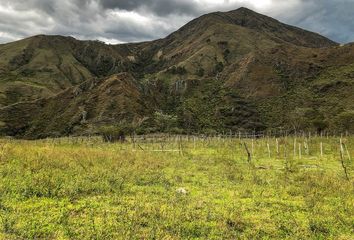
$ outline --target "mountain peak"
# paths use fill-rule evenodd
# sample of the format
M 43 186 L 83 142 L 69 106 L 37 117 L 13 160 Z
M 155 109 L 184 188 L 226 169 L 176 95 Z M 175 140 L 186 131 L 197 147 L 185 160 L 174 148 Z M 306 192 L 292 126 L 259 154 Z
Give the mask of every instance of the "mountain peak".
M 311 32 L 300 28 L 288 25 L 277 20 L 273 18 L 256 12 L 252 10 L 245 7 L 243 7 L 227 12 L 217 12 L 212 14 L 223 21 L 224 23 L 237 25 L 266 35 L 277 41 L 281 39 L 282 40 L 299 46 L 308 47 L 328 47 L 333 46 L 338 44 L 333 41 L 316 33 Z
M 242 27 L 244 32 L 248 32 L 248 34 L 254 35 L 255 32 L 261 34 L 264 39 L 267 39 L 277 43 L 285 43 L 292 44 L 297 46 L 315 48 L 319 48 L 335 46 L 338 44 L 335 42 L 318 34 L 285 24 L 275 19 L 256 12 L 245 7 L 242 7 L 235 10 L 224 12 L 215 12 L 207 14 L 193 20 L 174 33 L 167 37 L 168 41 L 172 41 L 172 39 L 185 39 L 192 36 L 199 36 L 206 33 L 210 28 L 210 34 L 214 31 L 211 27 L 217 25 L 221 25 L 217 28 L 224 28 L 222 25 L 226 26 L 235 25 Z
M 244 7 L 240 7 L 240 8 L 233 10 L 229 11 L 229 13 L 231 12 L 246 13 L 260 14 L 248 8 Z

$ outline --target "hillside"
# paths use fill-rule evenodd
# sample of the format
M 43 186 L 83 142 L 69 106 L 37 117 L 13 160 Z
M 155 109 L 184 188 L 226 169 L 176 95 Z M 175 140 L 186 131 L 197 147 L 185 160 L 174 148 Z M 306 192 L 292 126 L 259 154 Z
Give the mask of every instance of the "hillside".
M 140 93 L 136 82 L 130 74 L 113 75 L 101 80 L 95 79 L 87 81 L 77 86 L 69 88 L 57 95 L 49 98 L 23 103 L 18 103 L 2 109 L 2 114 L 5 114 L 6 130 L 10 135 L 22 135 L 25 137 L 33 137 L 37 138 L 46 137 L 46 133 L 51 133 L 52 136 L 58 136 L 70 134 L 74 131 L 83 131 L 89 129 L 94 123 L 110 123 L 114 121 L 126 120 L 133 121 L 145 113 L 148 107 L 145 104 Z M 19 123 L 18 119 L 23 119 Z
M 2 92 L 0 118 L 3 134 L 29 138 L 75 134 L 96 133 L 99 126 L 133 122 L 137 119 L 147 119 L 143 125 L 143 132 L 173 131 L 184 132 L 213 132 L 283 128 L 297 130 L 354 130 L 353 118 L 354 114 L 354 45 L 350 44 L 343 46 L 317 34 L 284 24 L 278 21 L 244 8 L 225 13 L 217 12 L 199 17 L 165 38 L 150 42 L 116 45 L 106 45 L 99 42 L 83 41 L 57 36 L 39 36 L 0 46 L 0 88 Z M 97 86 L 90 88 L 84 87 L 78 96 L 74 95 L 75 89 L 92 84 L 97 81 Z M 85 121 L 80 121 L 80 115 L 83 111 L 87 113 Z M 106 84 L 116 78 L 112 84 Z
M 70 37 L 54 36 L 45 36 L 42 35 L 3 45 L 0 45 L 0 52 L 1 56 L 0 61 L 0 105 L 5 106 L 14 103 L 22 101 L 34 100 L 43 97 L 47 97 L 55 95 L 61 91 L 81 83 L 94 77 L 101 77 L 126 70 L 125 67 L 129 65 L 123 62 L 127 53 L 124 49 L 111 46 L 95 41 L 88 41 L 82 42 Z

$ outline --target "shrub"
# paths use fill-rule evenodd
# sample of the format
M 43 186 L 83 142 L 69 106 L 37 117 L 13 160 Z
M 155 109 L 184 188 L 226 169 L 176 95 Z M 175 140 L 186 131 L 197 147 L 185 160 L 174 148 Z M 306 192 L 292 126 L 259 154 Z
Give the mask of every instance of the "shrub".
M 204 128 L 202 132 L 208 136 L 213 136 L 217 134 L 218 133 L 215 129 L 207 128 L 205 130 Z
M 218 73 L 223 71 L 224 67 L 223 63 L 222 62 L 218 62 L 215 67 L 215 73 Z
M 227 45 L 228 47 L 228 41 L 219 41 L 218 44 L 220 47 L 225 48 Z
M 227 59 L 231 52 L 229 49 L 225 49 L 223 53 L 225 59 Z
M 354 111 L 344 111 L 336 116 L 334 120 L 334 124 L 335 124 L 334 128 L 336 128 L 341 131 L 345 131 L 354 132 Z
M 169 133 L 174 134 L 185 134 L 185 131 L 183 129 L 176 127 L 172 127 L 174 128 L 169 129 Z
M 314 115 L 314 110 L 311 108 L 302 108 L 298 107 L 288 114 L 288 118 L 289 122 L 295 130 L 308 130 L 309 126 L 309 121 L 310 123 Z
M 203 68 L 199 68 L 197 71 L 197 75 L 200 77 L 203 77 L 204 75 L 205 70 Z
M 121 142 L 125 142 L 126 138 L 126 134 L 127 135 L 132 133 L 132 128 L 128 125 L 121 125 L 119 126 L 104 126 L 99 129 L 99 133 L 100 133 L 102 137 L 105 142 L 116 142 L 120 141 Z
M 317 118 L 313 120 L 312 123 L 313 127 L 315 128 L 318 133 L 319 133 L 326 129 L 327 127 L 328 129 L 328 124 L 324 119 L 320 118 Z
M 183 75 L 187 74 L 187 69 L 186 71 L 185 67 L 183 67 L 177 66 L 179 67 L 174 66 L 172 67 L 169 69 L 168 68 L 168 73 L 176 75 Z
M 173 115 L 169 115 L 158 111 L 154 113 L 154 118 L 155 126 L 158 127 L 161 132 L 168 132 L 172 129 L 175 129 L 177 126 L 177 116 Z

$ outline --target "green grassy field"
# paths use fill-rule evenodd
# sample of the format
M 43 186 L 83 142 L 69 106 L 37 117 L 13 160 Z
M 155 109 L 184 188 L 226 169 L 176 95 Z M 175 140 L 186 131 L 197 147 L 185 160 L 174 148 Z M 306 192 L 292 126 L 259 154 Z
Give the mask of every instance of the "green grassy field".
M 28 141 L 5 139 L 0 140 L 0 239 L 354 239 L 354 164 L 350 156 L 354 157 L 354 137 L 343 138 L 342 163 L 339 138 L 289 138 L 268 138 L 251 140 L 214 138 L 210 139 L 179 138 L 139 140 L 135 143 L 104 143 L 98 138 L 73 138 L 52 140 Z M 244 142 L 252 158 L 248 158 Z M 348 170 L 346 177 L 343 166 Z

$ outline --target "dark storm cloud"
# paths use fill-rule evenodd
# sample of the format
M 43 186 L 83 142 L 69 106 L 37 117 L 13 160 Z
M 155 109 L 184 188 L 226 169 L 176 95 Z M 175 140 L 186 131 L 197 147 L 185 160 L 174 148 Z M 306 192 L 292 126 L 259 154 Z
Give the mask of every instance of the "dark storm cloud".
M 354 41 L 354 23 L 353 18 L 354 0 L 348 0 L 289 0 L 285 1 L 281 0 L 59 0 L 0 0 L 0 42 L 7 42 L 37 34 L 53 34 L 70 35 L 82 39 L 98 39 L 108 42 L 118 42 L 141 41 L 163 37 L 182 26 L 190 20 L 202 14 L 214 11 L 228 11 L 244 6 L 276 18 L 284 22 L 320 33 L 339 42 L 347 42 Z

